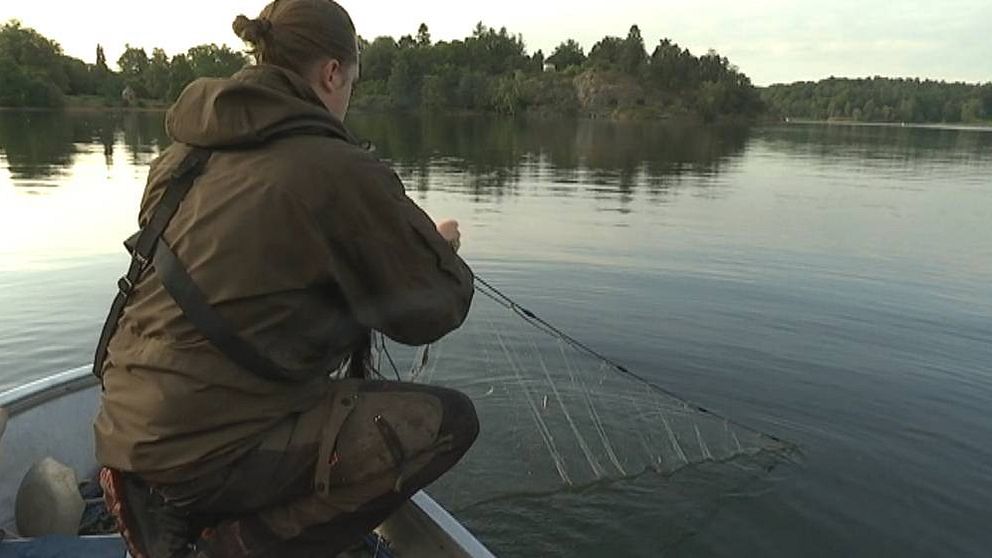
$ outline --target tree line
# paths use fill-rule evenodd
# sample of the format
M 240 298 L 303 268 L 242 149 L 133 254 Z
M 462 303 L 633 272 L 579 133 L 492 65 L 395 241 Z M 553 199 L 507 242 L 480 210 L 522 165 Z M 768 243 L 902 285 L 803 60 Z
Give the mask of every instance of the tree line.
M 565 40 L 548 56 L 541 50 L 529 55 L 522 36 L 510 33 L 504 28 L 497 30 L 479 23 L 465 40 L 433 42 L 427 25 L 421 24 L 416 34 L 396 38 L 385 36 L 361 44 L 361 77 L 356 104 L 406 108 L 447 108 L 491 111 L 510 114 L 530 109 L 569 113 L 630 111 L 662 114 L 695 113 L 707 118 L 723 115 L 755 115 L 764 109 L 761 101 L 749 78 L 713 50 L 699 57 L 664 38 L 649 55 L 639 28 L 633 25 L 625 38 L 606 36 L 592 47 L 587 55 L 574 39 Z
M 774 113 L 783 117 L 823 120 L 848 120 L 866 122 L 946 123 L 974 123 L 992 120 L 992 82 L 983 85 L 914 79 L 897 79 L 878 77 L 863 79 L 832 78 L 816 82 L 801 82 L 785 85 L 773 85 L 764 89 L 760 95 Z
M 210 44 L 192 47 L 187 52 L 170 57 L 161 49 L 155 48 L 149 56 L 144 49 L 128 46 L 118 59 L 116 72 L 109 66 L 102 46 L 96 45 L 96 63 L 90 64 L 64 54 L 59 44 L 14 20 L 0 28 L 0 106 L 57 108 L 65 105 L 67 96 L 96 96 L 105 107 L 122 105 L 122 92 L 129 87 L 140 103 L 141 99 L 165 102 L 174 100 L 190 81 L 200 77 L 227 77 L 249 62 L 244 55 L 227 47 Z
M 626 37 L 606 36 L 587 52 L 573 38 L 562 42 L 547 56 L 542 50 L 529 54 L 522 36 L 478 24 L 466 39 L 434 42 L 425 23 L 412 35 L 379 37 L 370 42 L 360 37 L 362 77 L 356 88 L 354 105 L 359 108 L 490 111 L 505 114 L 532 111 L 550 113 L 645 117 L 689 116 L 709 120 L 729 116 L 753 117 L 767 112 L 776 117 L 874 122 L 972 123 L 992 120 L 992 82 L 983 85 L 914 79 L 867 78 L 859 79 L 829 78 L 821 81 L 774 85 L 758 90 L 743 72 L 713 50 L 698 56 L 665 37 L 649 53 L 637 25 L 631 27 Z M 59 44 L 12 19 L 0 28 L 0 106 L 17 107 L 61 107 L 68 97 L 91 97 L 101 106 L 120 106 L 124 89 L 129 89 L 138 104 L 172 102 L 191 81 L 200 77 L 227 77 L 250 62 L 247 56 L 226 46 L 205 43 L 170 57 L 161 49 L 146 50 L 127 45 L 112 70 L 100 45 L 96 45 L 96 62 L 92 65 L 64 54 Z
M 478 24 L 466 39 L 434 42 L 426 25 L 422 24 L 415 35 L 377 38 L 370 42 L 360 38 L 362 76 L 356 92 L 355 106 L 407 109 L 461 109 L 511 114 L 530 109 L 571 114 L 634 111 L 644 115 L 699 114 L 707 118 L 723 115 L 753 115 L 762 112 L 763 104 L 747 76 L 713 51 L 698 57 L 665 38 L 648 54 L 638 26 L 633 26 L 625 38 L 609 36 L 596 43 L 587 54 L 575 40 L 563 41 L 547 58 L 541 50 L 529 55 L 522 36 Z M 13 20 L 0 27 L 0 106 L 60 107 L 68 96 L 97 96 L 108 106 L 121 105 L 121 92 L 128 87 L 138 99 L 166 102 L 174 100 L 186 85 L 198 77 L 227 77 L 249 62 L 246 56 L 225 46 L 201 45 L 171 57 L 157 47 L 149 55 L 144 49 L 127 46 L 112 70 L 99 44 L 94 65 L 65 55 L 57 43 Z

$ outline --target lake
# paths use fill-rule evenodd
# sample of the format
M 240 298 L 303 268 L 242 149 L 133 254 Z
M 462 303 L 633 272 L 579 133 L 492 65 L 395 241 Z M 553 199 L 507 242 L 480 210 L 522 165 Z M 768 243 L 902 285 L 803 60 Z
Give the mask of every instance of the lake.
M 457 217 L 463 225 L 463 256 L 480 275 L 600 350 L 678 394 L 799 445 L 802 455 L 739 487 L 720 488 L 699 471 L 634 479 L 500 503 L 459 514 L 500 556 L 987 556 L 992 542 L 992 224 L 992 131 L 802 124 L 747 128 L 574 120 L 499 119 L 484 117 L 352 115 L 349 125 L 395 165 L 411 196 L 434 217 Z M 0 389 L 87 363 L 125 260 L 120 242 L 132 232 L 148 164 L 168 143 L 160 113 L 97 113 L 0 112 Z M 650 496 L 676 487 L 684 496 L 677 506 L 659 506 Z

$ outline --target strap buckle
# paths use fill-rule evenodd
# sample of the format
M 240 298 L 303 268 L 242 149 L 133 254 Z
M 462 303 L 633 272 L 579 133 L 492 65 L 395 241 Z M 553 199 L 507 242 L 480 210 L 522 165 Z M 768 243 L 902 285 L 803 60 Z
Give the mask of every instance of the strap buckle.
M 117 283 L 118 288 L 120 293 L 127 295 L 131 294 L 135 286 L 133 282 L 125 275 L 120 278 Z

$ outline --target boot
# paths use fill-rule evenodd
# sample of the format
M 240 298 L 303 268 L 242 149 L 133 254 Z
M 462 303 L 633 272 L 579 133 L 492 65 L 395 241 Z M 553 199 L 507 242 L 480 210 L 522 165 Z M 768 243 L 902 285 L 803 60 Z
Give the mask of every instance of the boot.
M 189 558 L 250 558 L 274 556 L 289 556 L 279 549 L 286 543 L 275 535 L 269 528 L 256 518 L 252 517 L 247 517 L 235 520 L 224 521 L 211 528 L 204 529 L 193 545 L 193 551 L 189 554 Z
M 104 498 L 108 509 L 115 517 L 121 535 L 131 555 L 135 558 L 186 558 L 191 552 L 191 528 L 188 515 L 167 503 L 160 494 L 135 475 L 104 468 L 100 474 L 100 481 L 104 491 Z

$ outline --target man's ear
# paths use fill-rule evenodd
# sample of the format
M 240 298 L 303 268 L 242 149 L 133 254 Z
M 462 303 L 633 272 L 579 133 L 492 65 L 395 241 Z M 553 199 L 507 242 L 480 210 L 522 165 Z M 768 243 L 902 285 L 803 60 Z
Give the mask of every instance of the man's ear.
M 342 87 L 343 86 L 341 73 L 342 67 L 340 63 L 337 59 L 330 59 L 322 65 L 322 82 L 327 89 L 332 92 Z
M 336 60 L 331 59 L 319 63 L 316 68 L 316 76 L 319 87 L 322 91 L 329 93 L 333 91 L 337 86 L 333 82 L 334 76 L 338 62 Z

